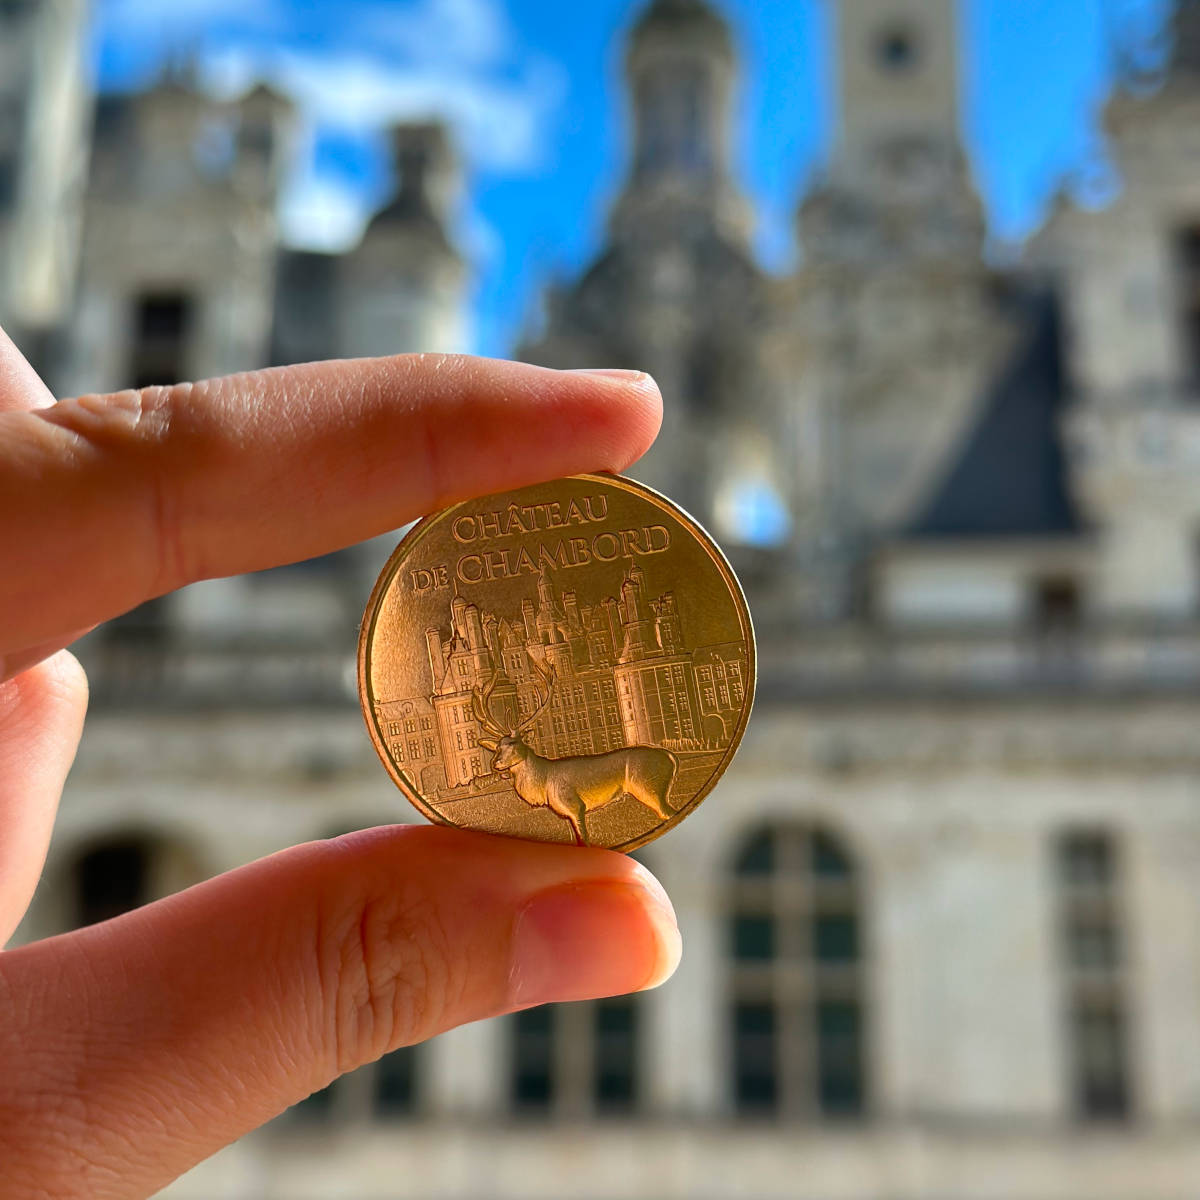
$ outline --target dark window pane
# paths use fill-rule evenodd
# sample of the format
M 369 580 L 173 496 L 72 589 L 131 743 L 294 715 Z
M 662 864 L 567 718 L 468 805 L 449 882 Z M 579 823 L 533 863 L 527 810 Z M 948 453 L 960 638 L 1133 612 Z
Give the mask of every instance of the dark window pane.
M 411 1114 L 415 1107 L 416 1080 L 415 1063 L 417 1052 L 414 1047 L 405 1047 L 384 1056 L 376 1066 L 374 1107 L 377 1114 L 383 1117 L 397 1117 Z
M 107 641 L 125 646 L 160 644 L 165 640 L 169 631 L 171 610 L 168 597 L 160 596 L 144 602 L 135 608 L 112 619 L 103 626 L 103 635 Z
M 1113 856 L 1110 839 L 1102 834 L 1073 834 L 1065 837 L 1060 844 L 1060 867 L 1064 881 L 1069 885 L 1084 886 L 1103 886 L 1112 883 L 1114 872 Z
M 778 1095 L 775 1014 L 773 1007 L 765 1004 L 739 1003 L 734 1010 L 735 1099 L 738 1111 L 752 1114 L 772 1111 L 777 1107 Z
M 775 922 L 773 917 L 754 915 L 736 915 L 733 921 L 733 929 L 734 957 L 739 960 L 769 960 L 775 956 Z
M 292 1117 L 303 1122 L 324 1123 L 331 1119 L 334 1104 L 336 1081 L 312 1094 L 292 1107 L 289 1111 Z
M 815 954 L 818 961 L 824 963 L 835 963 L 854 962 L 858 956 L 858 934 L 856 917 L 849 914 L 823 914 L 816 917 L 814 923 Z
M 773 1035 L 775 1026 L 775 1011 L 772 1005 L 764 1003 L 740 1003 L 736 1006 L 735 1017 L 735 1031 L 738 1036 Z
M 822 1061 L 820 1071 L 818 1100 L 821 1113 L 833 1117 L 849 1117 L 861 1115 L 864 1108 L 861 1074 L 856 1063 L 853 1067 L 843 1065 L 834 1066 Z
M 554 1015 L 551 1006 L 542 1006 L 517 1013 L 514 1019 L 514 1055 L 512 1085 L 513 1102 L 518 1109 L 531 1110 L 543 1110 L 549 1108 L 554 1099 L 553 1056 Z
M 594 1044 L 595 1070 L 593 1097 L 597 1111 L 604 1113 L 629 1112 L 635 1107 L 637 1084 L 637 1011 L 634 1000 L 627 998 L 598 1001 L 594 1007 L 595 1040 Z
M 1130 1109 L 1125 1032 L 1123 1013 L 1113 1004 L 1101 1006 L 1078 1004 L 1072 1014 L 1072 1030 L 1076 1083 L 1075 1087 L 1077 1110 L 1085 1118 L 1109 1119 L 1126 1117 Z
M 857 1038 L 860 1030 L 860 1010 L 857 1003 L 850 1001 L 827 1000 L 818 1005 L 817 1016 L 817 1025 L 818 1035 L 821 1039 L 843 1037 L 851 1037 Z
M 818 832 L 812 836 L 812 867 L 814 874 L 823 878 L 848 878 L 852 873 L 850 862 L 833 840 L 826 835 Z
M 1180 280 L 1181 318 L 1184 350 L 1192 384 L 1200 382 L 1200 227 L 1189 227 L 1180 232 L 1178 243 L 1178 271 Z
M 109 842 L 95 848 L 80 859 L 76 872 L 75 926 L 85 926 L 115 917 L 147 903 L 151 854 L 149 846 L 139 838 Z
M 17 163 L 15 155 L 10 154 L 0 150 L 0 209 L 6 208 L 13 204 L 16 198 L 17 184 Z
M 144 339 L 180 339 L 187 333 L 190 316 L 190 303 L 185 295 L 177 293 L 149 294 L 140 298 L 137 311 L 139 336 Z
M 597 1036 L 618 1035 L 633 1036 L 636 1024 L 635 1002 L 629 997 L 621 997 L 595 1002 L 595 1019 Z
M 1067 947 L 1070 966 L 1088 970 L 1095 970 L 1116 967 L 1119 961 L 1119 947 L 1116 929 L 1112 922 L 1103 917 L 1077 916 L 1070 919 L 1067 928 Z
M 748 842 L 739 855 L 736 864 L 736 872 L 740 875 L 768 875 L 774 870 L 774 839 L 771 831 L 763 831 Z
M 191 298 L 182 293 L 154 293 L 143 295 L 137 300 L 134 317 L 136 334 L 129 370 L 131 385 L 136 388 L 177 383 L 185 374 L 186 348 L 193 320 Z
M 818 1100 L 822 1113 L 835 1116 L 849 1116 L 861 1113 L 864 1105 L 861 1042 L 861 1016 L 859 1007 L 855 1002 L 839 1001 L 823 1001 L 817 1007 L 818 1071 Z
M 1033 617 L 1036 627 L 1043 630 L 1060 630 L 1073 628 L 1078 625 L 1082 615 L 1082 600 L 1078 583 L 1075 579 L 1060 577 L 1047 577 L 1035 582 L 1033 601 Z

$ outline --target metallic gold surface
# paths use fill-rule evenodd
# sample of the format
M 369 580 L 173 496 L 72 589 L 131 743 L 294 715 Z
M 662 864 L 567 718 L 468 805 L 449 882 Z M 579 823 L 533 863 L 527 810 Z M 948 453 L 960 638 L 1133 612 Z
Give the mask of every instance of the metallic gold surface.
M 679 508 L 644 486 L 620 477 L 583 475 L 462 503 L 425 519 L 407 534 L 388 561 L 368 602 L 359 642 L 359 692 L 370 736 L 390 776 L 424 814 L 435 822 L 536 840 L 598 845 L 628 852 L 661 834 L 693 810 L 727 769 L 747 724 L 754 691 L 755 649 L 749 613 L 734 573 L 707 534 Z

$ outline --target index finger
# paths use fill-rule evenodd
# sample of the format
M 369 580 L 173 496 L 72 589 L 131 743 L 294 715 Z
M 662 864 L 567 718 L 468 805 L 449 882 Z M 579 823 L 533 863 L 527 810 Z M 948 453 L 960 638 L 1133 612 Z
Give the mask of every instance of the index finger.
M 561 372 L 517 363 L 452 356 L 411 355 L 273 369 L 176 387 L 77 398 L 35 412 L 0 412 L 0 541 L 7 561 L 0 575 L 0 654 L 46 644 L 189 582 L 299 561 L 385 532 L 453 501 L 589 470 L 621 470 L 647 450 L 662 417 L 657 387 L 645 374 Z

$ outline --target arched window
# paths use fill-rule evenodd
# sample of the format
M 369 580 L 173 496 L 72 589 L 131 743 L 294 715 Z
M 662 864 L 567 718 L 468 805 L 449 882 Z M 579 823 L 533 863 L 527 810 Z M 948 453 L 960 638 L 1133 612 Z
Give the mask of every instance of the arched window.
M 107 920 L 139 907 L 152 899 L 153 846 L 147 838 L 133 835 L 110 838 L 96 844 L 79 857 L 73 871 L 74 898 L 71 926 L 77 928 Z
M 1123 970 L 1127 958 L 1120 917 L 1120 871 L 1116 846 L 1107 832 L 1071 831 L 1059 837 L 1056 849 L 1059 939 L 1069 1052 L 1070 1089 L 1075 1115 L 1086 1120 L 1122 1119 L 1128 1115 L 1132 1104 L 1128 1056 L 1128 1019 Z
M 748 1115 L 857 1116 L 866 1106 L 864 1059 L 865 1014 L 862 978 L 862 939 L 857 876 L 849 854 L 830 834 L 801 825 L 773 827 L 758 832 L 744 843 L 734 861 L 728 948 L 732 958 L 732 1007 L 733 1095 L 737 1111 Z
M 549 1116 L 622 1115 L 635 1111 L 639 1098 L 638 1069 L 640 1009 L 636 998 L 627 996 L 591 1002 L 542 1006 L 517 1013 L 512 1019 L 510 1094 L 514 1109 L 525 1116 Z
M 150 830 L 140 829 L 113 832 L 88 843 L 69 861 L 65 874 L 64 895 L 69 901 L 69 909 L 63 914 L 66 928 L 76 928 L 113 918 L 194 884 L 207 875 L 203 864 L 188 843 Z

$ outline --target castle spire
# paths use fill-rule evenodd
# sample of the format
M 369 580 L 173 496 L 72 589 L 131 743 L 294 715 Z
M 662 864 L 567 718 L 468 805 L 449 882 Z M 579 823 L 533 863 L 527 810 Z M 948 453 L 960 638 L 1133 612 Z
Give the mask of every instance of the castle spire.
M 626 75 L 634 121 L 633 161 L 625 193 L 613 216 L 615 226 L 627 219 L 632 226 L 639 222 L 645 206 L 666 197 L 719 214 L 734 201 L 730 170 L 733 128 L 732 113 L 736 63 L 730 26 L 705 0 L 653 0 L 632 28 L 626 60 Z

